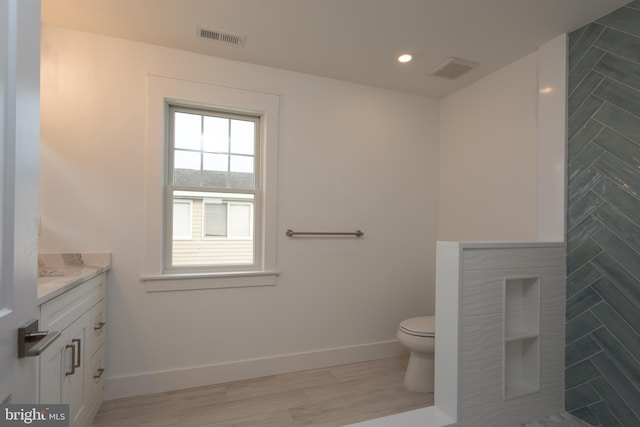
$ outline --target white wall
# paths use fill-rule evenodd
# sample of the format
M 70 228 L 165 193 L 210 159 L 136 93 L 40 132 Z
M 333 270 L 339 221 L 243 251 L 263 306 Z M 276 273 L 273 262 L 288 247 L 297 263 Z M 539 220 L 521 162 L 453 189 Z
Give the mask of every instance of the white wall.
M 538 113 L 537 200 L 538 207 L 537 218 L 537 236 L 539 241 L 556 241 L 561 242 L 565 240 L 566 218 L 566 151 L 568 112 L 567 80 L 568 76 L 567 68 L 568 64 L 567 34 L 563 34 L 539 47 L 538 52 Z
M 39 249 L 44 252 L 110 251 L 113 255 L 113 267 L 108 276 L 107 398 L 233 378 L 218 376 L 228 366 L 243 366 L 234 376 L 266 374 L 275 371 L 373 357 L 396 351 L 395 332 L 399 321 L 409 316 L 433 313 L 438 167 L 439 103 L 432 99 L 83 33 L 45 26 L 42 37 L 41 152 L 41 201 L 42 229 Z M 146 77 L 149 73 L 281 94 L 279 131 L 278 268 L 281 274 L 275 287 L 226 289 L 180 292 L 146 293 L 139 278 L 144 274 Z M 283 233 L 288 228 L 327 230 L 363 229 L 364 239 L 290 240 Z M 304 354 L 324 350 L 316 360 Z M 281 360 L 279 355 L 302 354 Z
M 440 337 L 438 348 L 445 346 L 445 352 L 436 351 L 435 406 L 389 416 L 356 424 L 361 427 L 514 425 L 560 411 L 563 407 L 564 331 L 564 216 L 566 113 L 566 33 L 540 46 L 538 51 L 444 99 L 441 109 L 441 164 L 439 238 L 486 240 L 524 240 L 526 234 L 534 243 L 464 243 L 438 242 L 436 306 L 451 308 L 436 311 L 436 335 Z M 495 316 L 495 309 L 503 306 L 503 290 L 498 289 L 504 282 L 504 275 L 532 276 L 543 276 L 540 298 L 540 392 L 503 401 L 500 382 L 506 375 L 501 368 L 502 336 L 495 331 L 502 330 L 502 315 Z M 521 218 L 504 212 L 521 212 L 523 202 L 533 213 Z M 460 297 L 460 305 L 450 303 Z M 458 281 L 462 288 L 450 286 Z M 537 271 L 522 270 L 535 266 Z M 521 155 L 511 157 L 504 153 Z
M 538 105 L 538 52 L 521 59 L 442 100 L 441 107 L 439 221 L 438 240 L 461 241 L 537 241 L 537 159 L 538 125 L 537 121 Z

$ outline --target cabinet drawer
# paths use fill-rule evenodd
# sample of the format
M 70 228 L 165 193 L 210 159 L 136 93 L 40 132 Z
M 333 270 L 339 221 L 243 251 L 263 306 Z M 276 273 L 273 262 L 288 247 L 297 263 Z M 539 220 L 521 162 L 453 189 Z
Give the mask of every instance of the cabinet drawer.
M 41 330 L 49 330 L 62 331 L 98 302 L 104 298 L 105 292 L 105 282 L 106 274 L 103 273 L 43 304 L 40 308 L 40 326 Z
M 87 333 L 87 355 L 91 356 L 104 344 L 106 335 L 106 306 L 105 299 L 103 299 L 95 305 L 90 311 L 89 316 L 90 320 L 89 329 Z
M 97 401 L 102 402 L 104 393 L 104 376 L 105 362 L 104 364 L 105 347 L 101 346 L 94 354 L 89 361 L 89 373 L 85 378 L 85 389 L 88 390 L 88 401 L 92 403 L 92 404 Z

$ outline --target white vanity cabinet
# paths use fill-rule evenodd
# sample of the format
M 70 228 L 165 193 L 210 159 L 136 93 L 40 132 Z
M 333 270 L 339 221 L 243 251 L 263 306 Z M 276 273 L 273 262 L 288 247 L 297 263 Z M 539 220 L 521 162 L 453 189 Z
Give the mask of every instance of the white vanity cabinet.
M 106 324 L 105 309 L 105 296 L 106 274 L 104 272 L 40 305 L 40 327 L 45 330 L 62 332 L 60 337 L 40 355 L 39 387 L 39 403 L 44 404 L 54 404 L 59 403 L 70 404 L 70 427 L 82 427 L 90 425 L 103 400 L 104 378 L 103 380 Z

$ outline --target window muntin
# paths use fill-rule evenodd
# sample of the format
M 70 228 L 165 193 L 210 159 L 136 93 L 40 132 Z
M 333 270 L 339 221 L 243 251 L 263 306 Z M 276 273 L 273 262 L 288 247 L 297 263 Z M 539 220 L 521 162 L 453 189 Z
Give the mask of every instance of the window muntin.
M 175 202 L 179 200 L 190 200 L 194 207 L 191 211 L 191 239 L 165 238 L 165 270 L 223 271 L 257 268 L 260 258 L 259 247 L 254 236 L 256 225 L 256 199 L 259 188 L 257 169 L 258 162 L 260 118 L 212 110 L 171 105 L 168 109 L 169 137 L 168 149 L 167 198 Z M 175 210 L 177 205 L 171 204 L 173 209 L 169 216 L 175 219 L 166 223 L 176 228 L 175 217 L 183 214 Z M 165 235 L 173 235 L 175 229 Z

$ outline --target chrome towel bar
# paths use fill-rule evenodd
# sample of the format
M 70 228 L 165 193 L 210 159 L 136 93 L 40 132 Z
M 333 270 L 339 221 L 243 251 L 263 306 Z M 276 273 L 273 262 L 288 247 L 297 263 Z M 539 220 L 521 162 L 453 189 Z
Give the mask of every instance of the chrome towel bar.
M 361 237 L 365 234 L 361 230 L 357 230 L 354 232 L 296 232 L 290 229 L 287 229 L 285 235 L 291 237 L 298 235 L 321 236 L 352 236 Z

